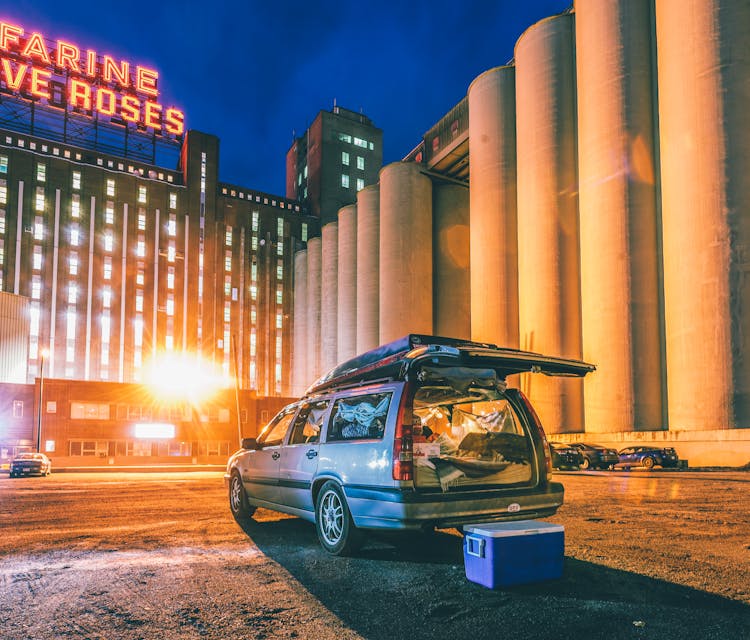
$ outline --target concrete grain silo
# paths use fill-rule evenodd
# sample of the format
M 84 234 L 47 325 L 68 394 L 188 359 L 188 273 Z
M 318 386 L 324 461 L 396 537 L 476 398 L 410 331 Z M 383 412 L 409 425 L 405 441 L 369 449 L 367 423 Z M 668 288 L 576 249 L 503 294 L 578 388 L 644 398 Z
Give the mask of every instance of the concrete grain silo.
M 307 248 L 307 333 L 307 370 L 306 379 L 309 385 L 322 375 L 321 364 L 321 264 L 322 242 L 320 237 L 308 239 Z
M 469 192 L 466 187 L 455 184 L 436 182 L 433 189 L 433 234 L 434 276 L 433 283 L 434 305 L 434 332 L 438 335 L 467 339 L 471 339 L 471 329 L 469 208 Z
M 664 291 L 669 430 L 703 430 L 750 426 L 750 278 L 748 274 L 750 238 L 750 144 L 750 2 L 737 0 L 657 0 L 655 4 L 658 51 L 659 104 L 664 268 Z
M 326 372 L 335 367 L 338 361 L 337 355 L 338 339 L 337 335 L 338 319 L 338 222 L 332 222 L 322 226 L 321 289 L 320 305 L 321 309 L 321 353 L 320 358 L 321 374 Z
M 338 342 L 337 351 L 339 363 L 356 356 L 357 301 L 357 205 L 350 205 L 340 209 L 338 215 L 338 323 L 337 336 Z
M 575 22 L 577 81 L 581 287 L 583 358 L 597 365 L 597 371 L 584 379 L 586 432 L 608 432 L 661 429 L 664 425 L 662 398 L 663 352 L 661 340 L 661 315 L 657 242 L 654 75 L 650 0 L 576 0 Z
M 357 246 L 356 303 L 357 307 L 356 352 L 361 353 L 379 346 L 379 281 L 380 193 L 379 185 L 370 185 L 359 191 L 357 195 Z
M 498 67 L 485 72 L 474 80 L 468 89 L 470 170 L 471 300 L 471 339 L 514 348 L 518 348 L 518 309 L 516 139 L 515 68 L 511 67 Z
M 295 395 L 301 395 L 312 382 L 307 376 L 307 319 L 308 307 L 307 284 L 307 250 L 302 250 L 294 254 L 294 302 L 293 321 L 292 384 L 292 390 Z
M 409 162 L 399 162 L 385 166 L 380 173 L 380 284 L 379 337 L 380 343 L 387 343 L 410 333 L 433 333 L 433 319 L 432 182 L 422 171 L 421 165 Z
M 532 26 L 520 38 L 515 47 L 516 83 L 518 202 L 519 329 L 521 347 L 551 355 L 580 358 L 581 352 L 580 301 L 578 235 L 578 208 L 576 162 L 574 17 L 566 14 L 546 19 Z M 545 427 L 552 433 L 581 431 L 583 427 L 582 381 L 549 377 L 528 375 L 523 384 L 533 400 Z

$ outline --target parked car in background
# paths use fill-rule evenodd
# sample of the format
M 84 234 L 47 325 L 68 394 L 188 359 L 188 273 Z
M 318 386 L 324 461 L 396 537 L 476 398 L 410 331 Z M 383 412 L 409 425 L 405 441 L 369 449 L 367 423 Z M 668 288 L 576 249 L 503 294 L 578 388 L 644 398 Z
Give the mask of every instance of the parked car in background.
M 570 446 L 579 450 L 583 457 L 581 464 L 581 468 L 585 470 L 592 469 L 609 469 L 619 462 L 619 458 L 617 450 L 613 449 L 609 449 L 603 446 L 595 444 L 577 442 L 579 443 L 571 443 Z
M 568 444 L 554 442 L 550 442 L 550 446 L 552 458 L 552 465 L 554 469 L 568 469 L 579 470 L 585 459 L 579 450 Z
M 19 454 L 11 461 L 9 469 L 9 474 L 11 478 L 27 475 L 33 475 L 46 476 L 51 473 L 51 461 L 45 454 L 29 452 Z
M 656 466 L 667 467 L 679 467 L 679 458 L 674 448 L 662 448 L 650 446 L 633 446 L 622 449 L 619 453 L 619 459 L 614 468 L 620 468 L 628 470 L 632 467 L 642 467 L 650 469 Z
M 362 543 L 364 530 L 453 528 L 472 523 L 541 518 L 554 514 L 563 502 L 564 486 L 551 480 L 551 458 L 544 431 L 527 398 L 517 389 L 507 387 L 506 377 L 521 372 L 541 372 L 548 375 L 583 376 L 594 369 L 594 365 L 484 344 L 433 336 L 411 335 L 348 360 L 314 383 L 301 400 L 285 407 L 255 438 L 243 439 L 239 450 L 228 461 L 225 477 L 231 514 L 240 522 L 252 517 L 258 506 L 292 514 L 314 523 L 322 548 L 335 555 L 350 555 Z

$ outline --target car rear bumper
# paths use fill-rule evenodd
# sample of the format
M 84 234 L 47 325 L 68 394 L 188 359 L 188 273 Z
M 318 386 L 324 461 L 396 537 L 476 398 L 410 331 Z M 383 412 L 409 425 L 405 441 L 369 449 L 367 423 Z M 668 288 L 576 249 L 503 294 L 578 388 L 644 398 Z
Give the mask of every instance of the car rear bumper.
M 550 483 L 545 492 L 537 489 L 519 490 L 496 490 L 461 492 L 425 492 L 377 489 L 364 487 L 345 487 L 348 506 L 357 527 L 375 529 L 419 529 L 426 526 L 443 527 L 452 527 L 474 523 L 537 518 L 553 515 L 563 503 L 564 489 L 560 483 Z

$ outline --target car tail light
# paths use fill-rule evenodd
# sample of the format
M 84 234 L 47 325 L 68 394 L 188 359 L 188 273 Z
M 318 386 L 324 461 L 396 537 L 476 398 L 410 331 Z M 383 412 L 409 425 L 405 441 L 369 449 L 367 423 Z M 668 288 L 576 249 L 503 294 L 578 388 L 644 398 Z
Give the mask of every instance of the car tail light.
M 537 430 L 542 441 L 544 450 L 547 479 L 550 480 L 552 473 L 552 461 L 550 449 L 545 433 L 540 420 L 536 412 L 527 397 L 519 389 L 519 395 L 534 426 Z
M 394 480 L 407 481 L 412 481 L 414 476 L 413 463 L 413 423 L 412 404 L 415 391 L 412 386 L 407 384 L 402 395 L 396 424 L 393 451 L 393 461 L 392 472 Z

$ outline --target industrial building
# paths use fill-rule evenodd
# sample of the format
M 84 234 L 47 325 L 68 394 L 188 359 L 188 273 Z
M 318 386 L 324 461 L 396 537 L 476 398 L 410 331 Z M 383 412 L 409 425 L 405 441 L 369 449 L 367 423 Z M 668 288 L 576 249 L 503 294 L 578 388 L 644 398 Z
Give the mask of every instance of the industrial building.
M 341 208 L 337 221 L 324 222 L 321 236 L 295 255 L 294 388 L 298 392 L 336 361 L 412 332 L 443 334 L 590 361 L 598 370 L 584 381 L 525 375 L 521 385 L 537 407 L 546 430 L 558 441 L 592 441 L 619 448 L 631 443 L 673 445 L 692 464 L 746 464 L 750 459 L 750 280 L 746 277 L 750 203 L 750 117 L 747 107 L 750 49 L 744 30 L 750 22 L 750 5 L 740 0 L 577 0 L 572 10 L 533 24 L 518 40 L 512 62 L 486 71 L 469 84 L 467 95 L 428 132 L 405 160 L 384 166 L 377 181 L 358 191 L 356 204 Z

